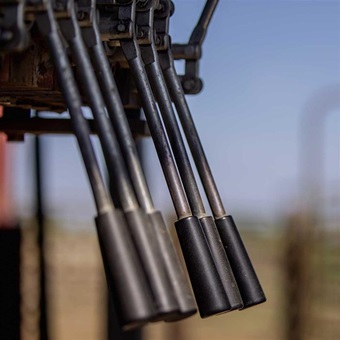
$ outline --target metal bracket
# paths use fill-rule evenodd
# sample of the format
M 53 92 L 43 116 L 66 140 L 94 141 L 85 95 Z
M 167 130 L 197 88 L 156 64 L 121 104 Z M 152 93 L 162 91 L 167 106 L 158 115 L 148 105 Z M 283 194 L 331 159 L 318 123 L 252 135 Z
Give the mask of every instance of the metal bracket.
M 132 37 L 133 30 L 134 12 L 134 8 L 135 6 L 134 1 L 120 1 L 115 4 L 109 3 L 105 0 L 98 0 L 96 4 L 100 14 L 100 19 L 98 23 L 100 32 L 103 41 L 109 41 L 111 46 L 117 46 L 118 39 L 124 38 L 127 39 Z
M 180 77 L 183 89 L 186 94 L 197 94 L 203 89 L 203 83 L 199 76 L 199 61 L 201 57 L 202 46 L 207 30 L 208 26 L 211 21 L 214 11 L 218 3 L 218 0 L 207 0 L 204 7 L 198 22 L 193 31 L 187 44 L 173 44 L 171 48 L 174 56 L 175 60 L 181 59 L 185 59 L 185 74 Z M 165 0 L 161 0 L 162 3 Z

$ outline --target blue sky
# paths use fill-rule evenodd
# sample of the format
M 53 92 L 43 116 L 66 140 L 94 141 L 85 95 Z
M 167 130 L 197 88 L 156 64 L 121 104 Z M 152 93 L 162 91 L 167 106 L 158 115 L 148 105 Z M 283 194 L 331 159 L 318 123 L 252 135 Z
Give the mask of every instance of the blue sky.
M 296 195 L 297 177 L 299 170 L 299 148 L 300 120 L 306 103 L 323 88 L 332 84 L 340 83 L 340 2 L 336 1 L 221 1 L 215 14 L 204 45 L 203 56 L 200 70 L 205 86 L 201 94 L 190 98 L 191 107 L 199 130 L 228 211 L 245 211 L 262 216 L 274 216 L 286 210 L 283 204 L 287 204 Z M 326 119 L 327 141 L 326 145 L 327 181 L 339 181 L 339 137 L 340 131 L 339 112 L 335 112 Z M 173 24 L 174 40 L 185 41 L 181 23 L 185 23 L 185 31 L 189 31 L 194 21 L 186 20 L 186 13 L 192 13 L 195 18 L 200 8 L 197 1 L 184 1 L 176 5 L 177 22 Z
M 224 201 L 229 212 L 239 214 L 243 213 L 266 219 L 271 219 L 289 210 L 298 190 L 300 124 L 302 114 L 308 102 L 323 89 L 334 84 L 340 84 L 340 1 L 274 1 L 241 0 L 235 1 L 221 0 L 216 11 L 204 43 L 200 72 L 204 82 L 204 90 L 198 95 L 189 97 L 189 103 Z M 49 209 L 56 216 L 62 213 L 67 219 L 79 216 L 90 220 L 94 213 L 94 207 L 85 175 L 73 137 L 49 137 L 46 141 L 48 149 L 48 173 L 50 180 L 48 185 Z M 339 109 L 327 115 L 325 127 L 325 183 L 332 183 L 327 193 L 340 190 L 340 152 L 339 148 L 340 120 Z M 31 191 L 30 178 L 26 170 L 29 162 L 30 137 L 25 144 L 10 146 L 14 152 L 15 186 L 15 197 L 19 210 L 27 214 L 30 208 L 27 200 Z M 171 22 L 173 42 L 186 42 L 205 1 L 175 1 L 176 9 Z M 173 211 L 151 140 L 145 140 L 146 154 L 145 162 L 156 205 L 164 211 Z

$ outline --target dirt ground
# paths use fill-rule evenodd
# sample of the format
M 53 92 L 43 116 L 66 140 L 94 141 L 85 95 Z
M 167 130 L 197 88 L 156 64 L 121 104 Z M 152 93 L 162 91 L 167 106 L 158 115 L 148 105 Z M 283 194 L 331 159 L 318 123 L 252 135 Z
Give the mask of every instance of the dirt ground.
M 95 232 L 83 231 L 72 232 L 61 229 L 49 228 L 47 245 L 48 255 L 48 275 L 49 327 L 53 340 L 98 340 L 105 339 L 106 305 L 106 286 Z M 146 326 L 143 330 L 144 339 L 161 340 L 208 340 L 231 340 L 278 340 L 283 339 L 284 317 L 283 318 L 284 304 L 282 284 L 283 280 L 280 268 L 282 247 L 278 238 L 262 234 L 247 234 L 245 236 L 245 242 L 266 294 L 268 301 L 264 304 L 242 311 L 238 311 L 202 320 L 197 315 L 186 320 L 171 324 L 159 323 Z M 24 283 L 22 291 L 23 299 L 22 305 L 23 317 L 23 340 L 35 340 L 37 335 L 37 321 L 38 315 L 36 301 L 37 293 L 37 263 L 34 255 L 34 234 L 30 228 L 26 228 L 24 232 L 23 265 L 23 273 Z

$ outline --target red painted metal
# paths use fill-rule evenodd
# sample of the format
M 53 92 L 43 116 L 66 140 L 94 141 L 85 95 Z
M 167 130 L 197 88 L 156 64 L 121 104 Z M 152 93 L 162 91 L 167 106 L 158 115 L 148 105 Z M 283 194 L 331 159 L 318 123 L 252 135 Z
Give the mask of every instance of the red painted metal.
M 10 172 L 8 168 L 9 167 L 8 160 L 8 150 L 6 146 L 6 135 L 0 132 L 0 228 L 6 228 L 14 225 L 11 203 L 10 190 L 9 186 L 10 180 L 9 175 L 10 177 Z M 3 109 L 0 105 L 0 118 L 3 113 Z

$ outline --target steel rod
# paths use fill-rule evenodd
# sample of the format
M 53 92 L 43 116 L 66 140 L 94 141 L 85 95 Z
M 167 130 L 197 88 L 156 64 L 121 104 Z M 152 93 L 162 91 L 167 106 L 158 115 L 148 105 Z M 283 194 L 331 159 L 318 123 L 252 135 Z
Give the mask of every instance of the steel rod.
M 186 198 L 178 172 L 159 116 L 156 104 L 144 66 L 141 57 L 141 53 L 134 34 L 132 39 L 120 40 L 120 44 L 134 78 L 137 89 L 140 95 L 143 107 L 160 162 L 165 176 L 178 218 L 178 220 L 175 224 L 179 238 L 194 292 L 201 316 L 206 317 L 230 310 L 230 305 L 226 298 L 226 294 L 200 224 L 196 216 L 192 216 L 191 210 Z
M 159 252 L 159 246 L 152 226 L 143 212 L 140 208 L 130 181 L 129 175 L 125 165 L 118 141 L 110 121 L 107 115 L 103 98 L 84 42 L 81 33 L 79 25 L 77 20 L 73 1 L 70 0 L 70 17 L 59 19 L 59 26 L 65 38 L 70 45 L 78 70 L 78 74 L 90 103 L 91 108 L 98 127 L 99 138 L 103 149 L 105 159 L 108 166 L 110 180 L 114 186 L 127 221 L 137 250 L 145 271 L 146 276 L 158 311 L 158 317 L 162 319 L 177 313 L 178 307 L 161 259 L 157 256 Z
M 173 58 L 169 48 L 167 51 L 159 53 L 164 76 L 172 99 L 176 107 L 180 119 L 195 163 L 210 205 L 214 215 L 216 225 L 232 267 L 244 304 L 243 309 L 266 301 L 266 298 L 243 242 L 232 217 L 226 213 L 217 188 L 200 140 L 194 123 L 180 82 L 175 70 Z
M 123 328 L 137 327 L 149 321 L 155 314 L 154 308 L 144 275 L 123 218 L 119 211 L 115 210 L 111 200 L 106 191 L 89 135 L 89 129 L 82 114 L 80 95 L 62 42 L 54 15 L 51 1 L 44 1 L 37 4 L 38 10 L 36 14 L 38 29 L 48 42 L 51 55 L 56 68 L 60 86 L 74 126 L 74 132 L 77 138 L 79 146 L 92 188 L 98 212 L 96 219 L 97 232 L 103 259 L 106 275 L 111 292 L 115 296 L 116 306 L 119 313 L 120 323 Z
M 203 9 L 197 24 L 194 29 L 189 39 L 189 44 L 193 43 L 196 44 L 202 45 L 203 42 L 207 31 L 208 26 L 211 21 L 214 12 L 219 1 L 220 0 L 207 0 L 205 5 Z
M 177 215 L 179 219 L 187 217 L 192 215 L 185 193 L 183 189 L 171 151 L 160 119 L 158 114 L 156 105 L 142 60 L 139 48 L 134 40 L 121 40 L 121 46 L 129 64 L 131 71 L 135 77 L 135 81 L 142 103 L 149 127 L 150 132 L 155 144 L 156 149 L 165 177 L 174 205 Z
M 199 219 L 206 238 L 217 269 L 226 293 L 227 298 L 232 310 L 241 308 L 243 305 L 237 285 L 221 240 L 219 236 L 213 219 L 206 214 L 202 199 L 195 178 L 176 118 L 159 63 L 157 52 L 151 37 L 151 44 L 146 44 L 140 46 L 142 56 L 151 86 L 157 100 L 170 143 L 182 181 L 193 215 Z
M 177 320 L 191 315 L 196 312 L 195 303 L 181 264 L 162 216 L 160 212 L 155 209 L 139 159 L 138 154 L 118 91 L 115 81 L 112 74 L 108 60 L 103 48 L 95 15 L 93 15 L 94 19 L 91 27 L 82 27 L 83 37 L 91 55 L 93 64 L 96 70 L 97 77 L 107 106 L 109 116 L 116 133 L 126 161 L 139 203 L 148 216 L 154 228 L 157 238 L 160 250 L 160 256 L 162 257 L 166 270 L 168 276 L 180 308 L 179 315 L 172 318 Z
M 73 125 L 74 133 L 77 139 L 84 163 L 92 189 L 97 209 L 99 213 L 112 209 L 112 203 L 106 191 L 104 183 L 100 172 L 98 163 L 89 137 L 90 133 L 89 128 L 81 110 L 81 102 L 79 93 L 76 84 L 74 80 L 72 71 L 58 32 L 50 1 L 47 1 L 47 11 L 41 12 L 37 14 L 37 22 L 41 32 L 46 38 L 49 45 L 51 54 L 56 68 L 59 81 L 70 115 Z M 46 29 L 51 26 L 50 30 Z
M 124 212 L 138 209 L 138 203 L 132 188 L 115 133 L 108 118 L 103 98 L 84 43 L 82 39 L 80 28 L 75 18 L 74 4 L 71 4 L 71 18 L 63 18 L 58 20 L 60 29 L 63 35 L 70 45 L 77 67 L 80 83 L 89 101 L 92 112 L 97 125 L 99 138 L 109 172 L 116 180 L 114 184 L 119 200 L 119 202 Z

